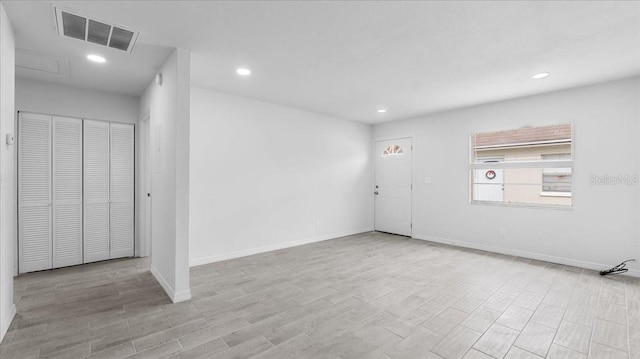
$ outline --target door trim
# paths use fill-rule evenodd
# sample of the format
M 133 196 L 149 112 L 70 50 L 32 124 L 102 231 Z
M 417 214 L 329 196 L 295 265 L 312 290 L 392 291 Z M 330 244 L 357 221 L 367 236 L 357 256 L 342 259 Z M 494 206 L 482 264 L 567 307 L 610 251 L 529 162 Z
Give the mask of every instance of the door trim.
M 137 225 L 139 229 L 139 235 L 137 238 L 136 257 L 145 257 L 150 256 L 151 248 L 151 198 L 146 195 L 151 192 L 151 134 L 150 130 L 151 112 L 147 111 L 140 119 L 139 124 L 139 132 L 138 136 L 139 140 L 137 143 L 139 151 L 139 178 L 138 182 L 140 199 L 136 198 L 137 203 L 139 200 L 138 217 Z

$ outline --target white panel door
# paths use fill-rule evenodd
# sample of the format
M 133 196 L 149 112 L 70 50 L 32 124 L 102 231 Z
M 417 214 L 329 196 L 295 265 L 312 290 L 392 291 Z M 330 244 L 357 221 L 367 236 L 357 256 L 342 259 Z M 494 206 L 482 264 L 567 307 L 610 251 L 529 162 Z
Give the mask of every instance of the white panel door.
M 84 263 L 110 259 L 109 231 L 110 191 L 109 179 L 110 157 L 110 124 L 106 122 L 84 120 L 84 235 Z
M 53 116 L 53 159 L 52 163 L 53 169 L 53 251 L 53 268 L 80 264 L 83 263 L 82 214 L 82 156 L 83 152 L 82 145 L 82 120 Z
M 111 163 L 110 180 L 111 185 L 110 234 L 111 243 L 110 258 L 130 257 L 134 255 L 134 129 L 132 125 L 118 124 L 111 123 Z
M 375 230 L 385 232 L 408 236 L 412 234 L 411 214 L 412 170 L 412 143 L 410 138 L 375 142 L 375 187 L 374 191 L 375 199 Z
M 52 212 L 51 189 L 51 116 L 21 113 L 19 118 L 18 159 L 18 196 L 19 206 L 18 212 L 19 220 L 19 272 L 22 273 L 52 268 L 52 235 L 51 216 Z

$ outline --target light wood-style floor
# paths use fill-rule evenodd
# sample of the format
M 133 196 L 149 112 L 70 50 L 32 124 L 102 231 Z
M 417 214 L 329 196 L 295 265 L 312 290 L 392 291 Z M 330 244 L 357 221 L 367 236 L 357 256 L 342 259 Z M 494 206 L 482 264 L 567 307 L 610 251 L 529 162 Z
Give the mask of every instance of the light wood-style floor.
M 47 357 L 72 358 L 163 358 L 399 358 L 640 358 L 640 280 L 621 276 L 602 278 L 597 272 L 536 261 L 446 246 L 380 233 L 367 233 L 358 235 L 191 268 L 192 300 L 173 305 L 149 273 L 147 259 L 127 259 L 23 275 L 14 280 L 18 313 L 0 349 L 1 359 Z

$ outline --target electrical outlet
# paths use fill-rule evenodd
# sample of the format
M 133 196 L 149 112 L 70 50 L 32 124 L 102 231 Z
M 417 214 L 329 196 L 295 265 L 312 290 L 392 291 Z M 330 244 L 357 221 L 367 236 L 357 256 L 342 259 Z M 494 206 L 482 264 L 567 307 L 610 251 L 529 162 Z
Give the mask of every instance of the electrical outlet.
M 507 233 L 506 228 L 502 227 L 501 227 L 499 229 L 499 236 L 502 237 L 506 237 Z

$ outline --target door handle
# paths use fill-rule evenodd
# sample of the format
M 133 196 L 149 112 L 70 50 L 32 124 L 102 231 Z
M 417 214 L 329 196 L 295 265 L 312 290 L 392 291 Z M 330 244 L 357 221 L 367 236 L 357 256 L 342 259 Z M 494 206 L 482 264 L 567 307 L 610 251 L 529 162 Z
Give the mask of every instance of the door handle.
M 380 193 L 377 191 L 375 191 L 374 194 L 377 195 Z

